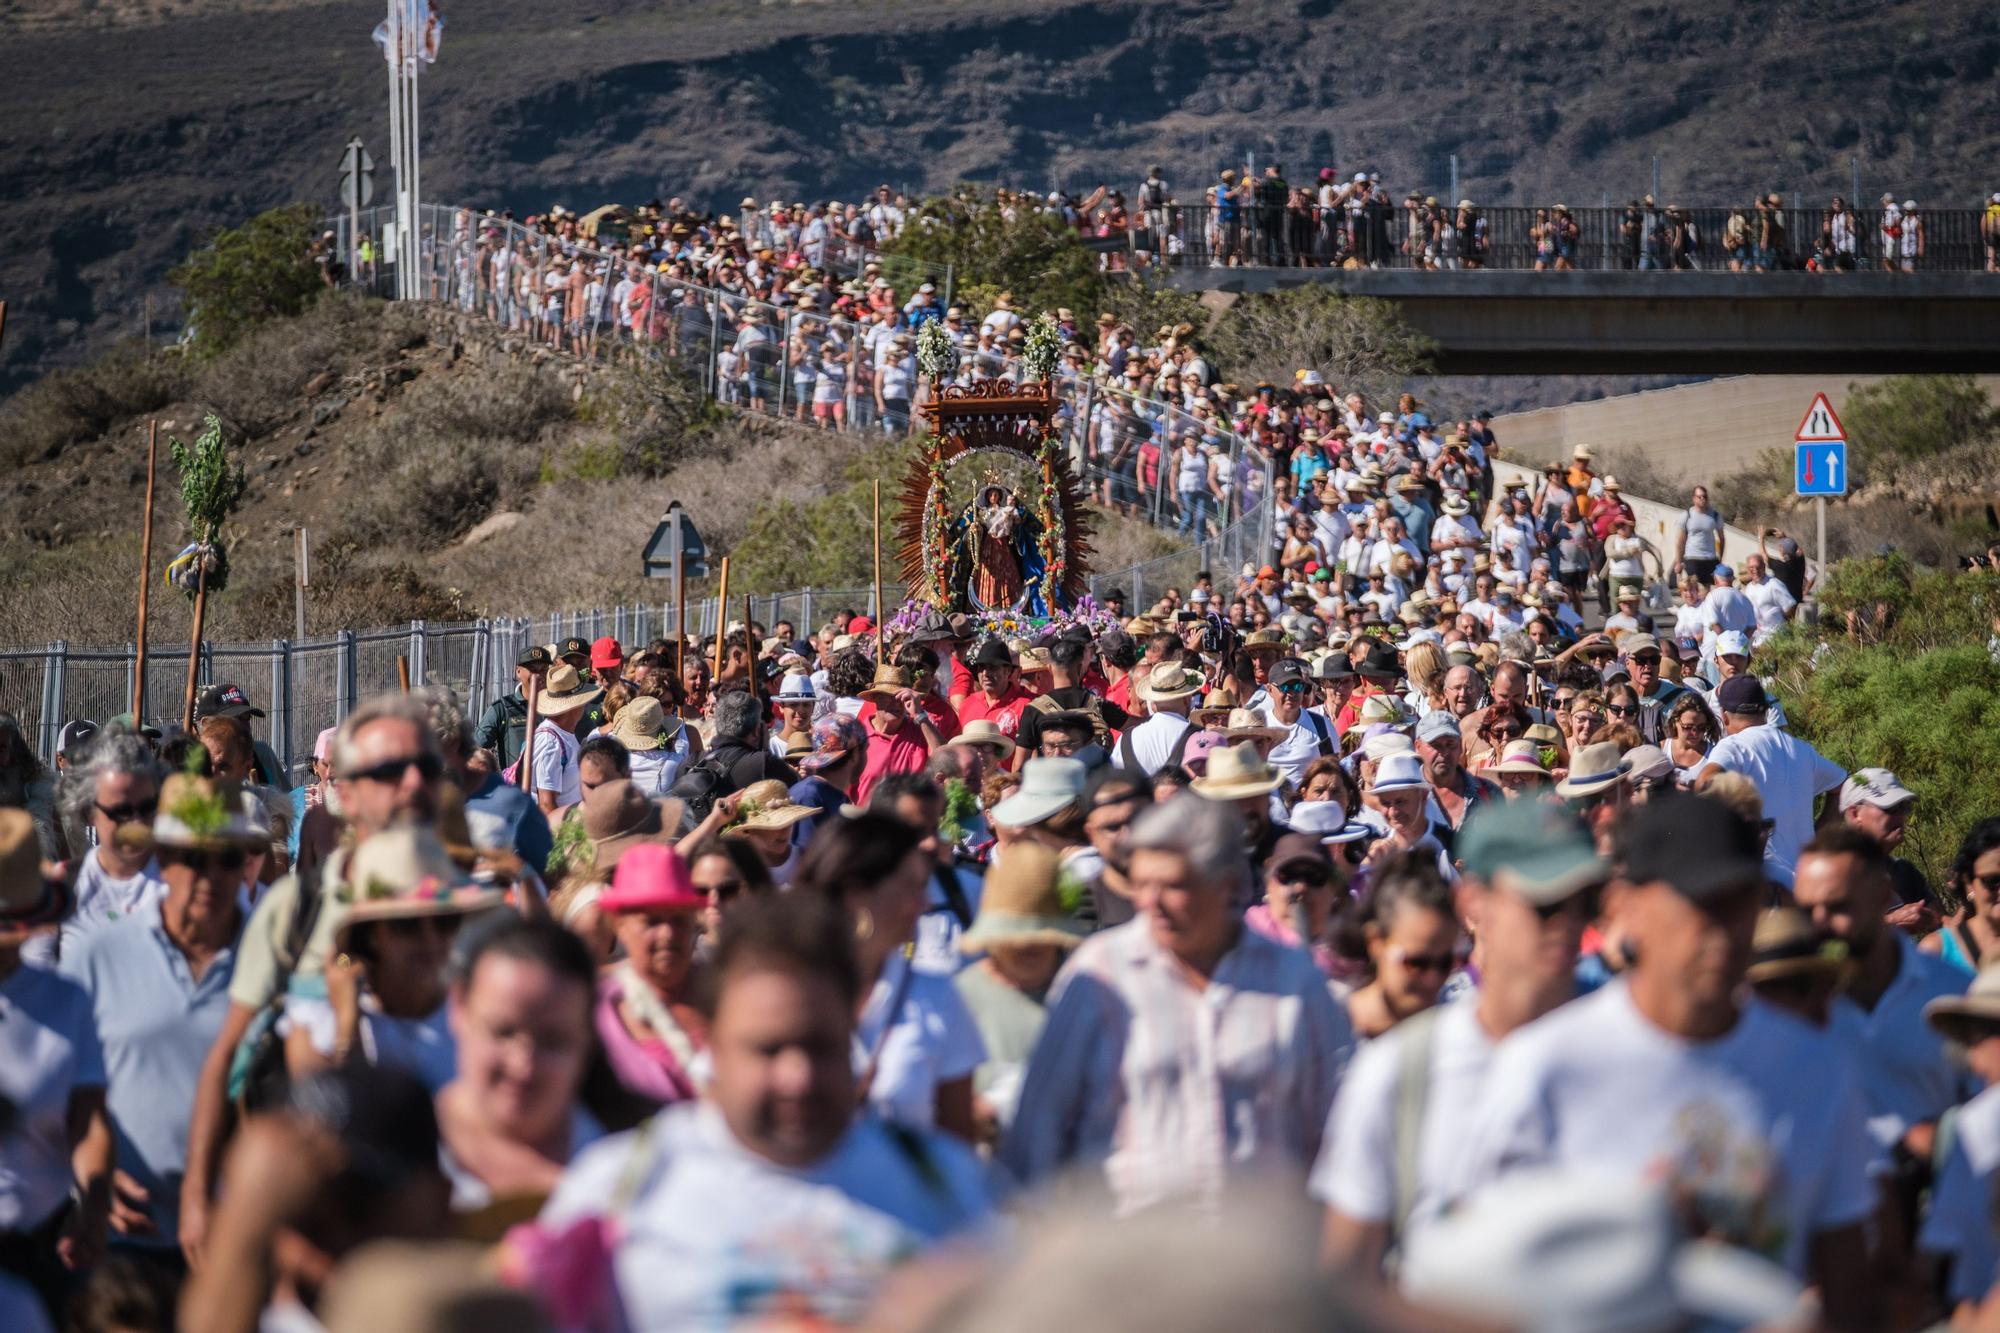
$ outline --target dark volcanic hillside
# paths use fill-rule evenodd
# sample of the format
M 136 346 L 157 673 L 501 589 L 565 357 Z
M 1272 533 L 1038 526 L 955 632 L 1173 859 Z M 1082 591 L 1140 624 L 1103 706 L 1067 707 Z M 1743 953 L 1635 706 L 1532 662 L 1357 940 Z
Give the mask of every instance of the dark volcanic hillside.
M 1087 187 L 1100 178 L 1130 183 L 1156 158 L 1190 195 L 1206 173 L 1250 151 L 1301 166 L 1370 164 L 1393 185 L 1444 190 L 1449 154 L 1460 155 L 1462 191 L 1487 202 L 1631 195 L 1645 185 L 1649 154 L 1663 153 L 1665 190 L 1687 201 L 1724 201 L 1770 187 L 1819 196 L 1848 188 L 1850 155 L 1861 159 L 1864 189 L 1962 205 L 2000 184 L 2000 25 L 1974 0 L 1769 0 L 1734 8 L 1675 1 L 1581 6 L 1534 0 L 1498 9 L 1464 0 L 1254 0 L 718 3 L 617 0 L 486 0 L 451 5 L 442 61 L 425 77 L 426 193 L 435 200 L 576 206 L 676 192 L 730 207 L 741 193 L 852 196 L 882 179 L 922 190 L 965 178 Z M 138 332 L 148 294 L 160 325 L 177 316 L 163 271 L 210 227 L 294 198 L 332 202 L 339 145 L 359 132 L 386 166 L 385 76 L 368 34 L 381 11 L 374 3 L 285 4 L 267 0 L 178 0 L 177 18 L 147 18 L 143 7 L 0 0 L 0 294 L 10 302 L 0 390 Z

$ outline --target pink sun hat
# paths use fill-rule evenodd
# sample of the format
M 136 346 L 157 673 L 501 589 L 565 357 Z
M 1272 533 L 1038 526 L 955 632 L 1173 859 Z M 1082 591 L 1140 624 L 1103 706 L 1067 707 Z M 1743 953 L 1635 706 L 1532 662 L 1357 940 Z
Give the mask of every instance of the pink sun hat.
M 687 865 L 672 847 L 656 843 L 645 843 L 628 848 L 618 861 L 611 887 L 600 894 L 599 907 L 607 912 L 694 912 L 707 908 L 707 897 L 694 889 Z

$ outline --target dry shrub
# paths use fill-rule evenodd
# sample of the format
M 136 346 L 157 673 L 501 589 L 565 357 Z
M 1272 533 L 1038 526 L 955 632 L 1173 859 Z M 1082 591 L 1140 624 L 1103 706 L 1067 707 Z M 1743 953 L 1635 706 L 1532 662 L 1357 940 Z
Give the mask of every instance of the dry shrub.
M 97 438 L 125 420 L 158 409 L 176 400 L 185 389 L 188 373 L 182 358 L 170 350 L 156 351 L 132 342 L 83 367 L 52 372 L 12 397 L 0 411 L 0 462 L 12 468 L 52 460 L 72 445 Z
M 392 303 L 368 302 L 352 296 L 330 296 L 319 301 L 299 317 L 264 324 L 241 343 L 200 368 L 194 377 L 193 392 L 244 432 L 258 436 L 302 410 L 304 387 L 317 375 L 328 370 L 339 376 L 395 356 L 398 351 L 423 344 L 426 326 L 420 311 Z

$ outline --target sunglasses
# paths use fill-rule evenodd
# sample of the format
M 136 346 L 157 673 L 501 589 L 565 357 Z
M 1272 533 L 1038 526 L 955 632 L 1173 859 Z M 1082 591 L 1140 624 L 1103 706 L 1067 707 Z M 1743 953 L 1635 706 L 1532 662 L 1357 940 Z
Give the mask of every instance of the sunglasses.
M 175 864 L 199 871 L 205 870 L 220 873 L 239 873 L 246 863 L 247 855 L 244 850 L 235 848 L 211 851 L 162 848 L 160 855 L 167 864 Z
M 1639 712 L 1638 707 L 1633 705 L 1608 704 L 1605 711 L 1614 716 L 1630 716 Z
M 1406 953 L 1392 946 L 1388 953 L 1406 969 L 1412 971 L 1449 974 L 1455 965 L 1455 958 L 1451 953 L 1431 954 Z
M 388 933 L 402 939 L 410 940 L 415 939 L 427 932 L 433 932 L 442 937 L 449 938 L 457 935 L 462 919 L 456 915 L 424 916 L 386 920 L 382 923 Z
M 1279 692 L 1285 694 L 1304 694 L 1309 688 L 1308 684 L 1301 682 L 1287 682 L 1276 687 Z
M 1324 887 L 1332 883 L 1334 874 L 1329 866 L 1306 862 L 1299 862 L 1275 871 L 1275 878 L 1281 883 L 1296 885 L 1309 889 Z
M 1653 667 L 1657 667 L 1662 659 L 1658 653 L 1646 653 L 1628 658 L 1629 664 Z
M 410 768 L 414 767 L 426 783 L 434 781 L 442 774 L 442 762 L 436 755 L 424 754 L 389 760 L 367 768 L 352 770 L 343 775 L 346 781 L 370 781 L 388 784 L 399 782 Z
M 739 878 L 732 878 L 709 885 L 694 885 L 695 889 L 718 902 L 727 902 L 744 889 L 744 882 Z
M 94 802 L 96 810 L 115 825 L 121 825 L 138 822 L 151 822 L 157 810 L 159 800 L 155 797 L 142 802 L 128 802 L 111 808 Z
M 1564 913 L 1573 912 L 1587 918 L 1595 915 L 1597 887 L 1590 887 L 1549 904 L 1530 904 L 1537 917 L 1545 923 Z

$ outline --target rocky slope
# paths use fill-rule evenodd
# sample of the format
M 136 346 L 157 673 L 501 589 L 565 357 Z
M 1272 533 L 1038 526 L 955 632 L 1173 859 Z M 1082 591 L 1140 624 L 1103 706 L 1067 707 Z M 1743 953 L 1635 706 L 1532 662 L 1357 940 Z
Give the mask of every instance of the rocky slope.
M 738 0 L 490 0 L 451 11 L 441 62 L 425 77 L 425 190 L 436 199 L 536 207 L 675 194 L 730 207 L 741 194 L 852 197 L 879 182 L 930 190 L 964 178 L 1087 188 L 1100 179 L 1131 183 L 1156 159 L 1186 188 L 1248 152 L 1298 167 L 1371 165 L 1391 184 L 1443 192 L 1456 153 L 1463 192 L 1489 202 L 1632 195 L 1646 186 L 1650 154 L 1663 155 L 1665 190 L 1689 201 L 1722 201 L 1771 187 L 1816 196 L 1848 190 L 1850 156 L 1862 160 L 1864 189 L 1963 204 L 1999 185 L 2000 29 L 1974 0 L 1778 0 L 1732 8 L 1675 0 L 1581 7 L 1540 0 L 1497 9 L 1463 0 L 1088 0 L 822 0 L 745 4 Z M 209 228 L 291 199 L 333 202 L 340 145 L 360 133 L 386 165 L 385 76 L 368 35 L 380 6 L 342 0 L 0 0 L 0 292 L 9 303 L 0 392 L 143 331 L 149 300 L 156 337 L 178 318 L 162 274 Z

